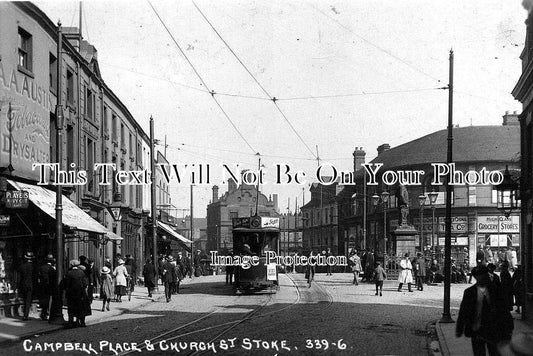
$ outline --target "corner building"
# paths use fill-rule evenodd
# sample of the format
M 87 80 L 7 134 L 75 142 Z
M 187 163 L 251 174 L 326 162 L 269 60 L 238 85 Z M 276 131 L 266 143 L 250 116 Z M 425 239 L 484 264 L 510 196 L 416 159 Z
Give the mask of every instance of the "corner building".
M 397 195 L 398 183 L 389 185 L 383 182 L 385 171 L 423 171 L 419 184 L 407 185 L 409 213 L 407 222 L 419 232 L 415 237 L 415 248 L 430 254 L 432 250 L 438 260 L 443 258 L 445 231 L 445 185 L 432 184 L 434 177 L 433 163 L 445 163 L 447 151 L 447 130 L 441 130 L 393 148 L 386 144 L 378 146 L 378 156 L 369 164 L 384 164 L 376 173 L 376 185 L 371 184 L 369 176 L 361 165 L 361 157 L 365 155 L 360 149 L 355 152 L 356 186 L 346 186 L 337 197 L 339 213 L 339 240 L 344 241 L 348 249 L 371 249 L 382 259 L 386 248 L 389 255 L 396 256 L 396 238 L 393 233 L 399 224 L 400 214 Z M 452 257 L 458 264 L 467 263 L 474 266 L 476 251 L 483 249 L 488 259 L 496 263 L 507 258 L 506 253 L 514 250 L 519 260 L 521 251 L 520 232 L 520 211 L 515 211 L 507 218 L 497 208 L 497 187 L 489 184 L 465 184 L 453 186 L 452 201 Z M 458 127 L 453 129 L 453 159 L 455 170 L 464 174 L 470 171 L 479 172 L 483 170 L 504 172 L 506 165 L 516 177 L 520 169 L 520 156 L 518 114 L 505 113 L 502 126 L 480 126 Z M 430 204 L 429 192 L 437 192 L 435 204 Z M 388 203 L 384 203 L 381 196 L 384 191 L 389 193 Z M 419 196 L 426 197 L 422 205 Z

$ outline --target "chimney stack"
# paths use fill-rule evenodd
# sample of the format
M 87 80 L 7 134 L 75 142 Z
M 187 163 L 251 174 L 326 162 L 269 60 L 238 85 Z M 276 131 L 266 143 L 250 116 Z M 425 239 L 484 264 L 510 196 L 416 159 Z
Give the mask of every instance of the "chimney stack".
M 353 153 L 354 161 L 354 172 L 356 172 L 363 167 L 361 165 L 365 163 L 365 158 L 366 154 L 362 147 L 356 147 Z
M 378 156 L 382 154 L 384 152 L 390 149 L 390 145 L 386 143 L 384 144 L 383 144 L 377 147 Z
M 228 192 L 229 192 L 233 191 L 237 189 L 237 184 L 234 179 L 230 177 L 228 180 Z
M 219 186 L 215 185 L 212 187 L 212 202 L 214 203 L 218 201 Z
M 503 117 L 503 121 L 502 125 L 505 126 L 515 126 L 520 125 L 518 117 L 519 116 L 516 110 L 511 115 L 510 111 L 506 111 L 504 116 Z

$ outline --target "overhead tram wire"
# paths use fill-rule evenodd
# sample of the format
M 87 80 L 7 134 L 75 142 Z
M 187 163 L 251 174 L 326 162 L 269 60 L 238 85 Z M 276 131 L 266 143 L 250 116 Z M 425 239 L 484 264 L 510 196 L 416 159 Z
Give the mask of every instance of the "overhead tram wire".
M 347 97 L 362 96 L 371 95 L 375 95 L 390 94 L 401 93 L 420 92 L 427 91 L 440 90 L 447 89 L 447 87 L 433 87 L 431 88 L 411 89 L 391 91 L 371 92 L 366 92 L 362 91 L 361 93 L 339 94 L 328 95 L 312 96 L 294 97 L 282 98 L 278 98 L 277 101 L 287 101 L 297 100 L 320 99 L 332 98 Z
M 298 138 L 304 145 L 313 157 L 317 158 L 314 153 L 301 136 L 289 120 L 285 114 L 281 109 L 277 103 L 277 98 L 269 94 L 269 93 L 248 68 L 237 55 L 216 29 L 209 20 L 193 0 L 193 4 L 197 10 L 209 25 L 216 34 L 246 71 L 256 83 L 273 103 L 279 112 L 288 124 L 291 129 L 296 135 Z
M 223 114 L 241 138 L 253 152 L 257 152 L 251 145 L 241 132 L 233 122 L 218 100 L 215 96 L 215 91 L 209 89 L 209 87 L 204 80 L 183 50 L 159 14 L 155 8 L 152 4 L 150 0 L 147 0 L 148 3 L 176 46 L 179 50 L 203 85 L 211 95 L 211 96 Z
M 369 40 L 353 31 L 352 29 L 343 24 L 339 21 L 321 10 L 310 4 L 307 5 L 319 13 L 320 13 L 335 23 L 342 28 L 351 33 L 355 36 L 369 45 L 373 47 L 395 59 L 399 61 L 405 65 L 427 77 L 437 81 L 439 83 L 443 82 L 441 80 L 429 74 L 417 67 L 403 59 L 394 54 L 388 50 L 379 46 L 379 45 L 375 44 Z

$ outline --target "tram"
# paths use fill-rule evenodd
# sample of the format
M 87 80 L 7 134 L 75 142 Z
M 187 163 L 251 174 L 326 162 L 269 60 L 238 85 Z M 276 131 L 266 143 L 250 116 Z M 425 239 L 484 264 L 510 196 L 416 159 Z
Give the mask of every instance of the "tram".
M 278 274 L 275 262 L 267 263 L 267 252 L 272 251 L 278 253 L 280 232 L 279 225 L 279 218 L 255 216 L 250 217 L 232 218 L 233 229 L 232 233 L 233 239 L 233 252 L 235 256 L 250 256 L 255 259 L 253 264 L 246 266 L 240 265 L 235 267 L 235 276 L 234 287 L 237 294 L 248 293 L 276 293 L 279 288 L 278 278 Z

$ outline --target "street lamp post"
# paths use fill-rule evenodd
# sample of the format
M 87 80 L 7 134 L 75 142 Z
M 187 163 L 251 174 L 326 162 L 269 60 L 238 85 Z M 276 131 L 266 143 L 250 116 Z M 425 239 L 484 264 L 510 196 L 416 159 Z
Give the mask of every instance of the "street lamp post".
M 374 195 L 372 197 L 372 203 L 374 207 L 374 232 L 373 236 L 374 240 L 374 249 L 376 246 L 377 238 L 377 234 L 376 215 L 377 206 L 379 203 L 380 198 L 375 192 Z
M 384 218 L 384 222 L 383 226 L 384 232 L 384 264 L 386 263 L 385 258 L 387 255 L 387 211 L 389 198 L 390 194 L 386 191 L 381 192 L 381 198 L 383 206 Z
M 432 211 L 432 228 L 431 247 L 433 254 L 435 249 L 434 250 L 435 244 L 434 246 L 435 230 L 435 207 L 434 205 L 438 196 L 438 193 L 433 190 L 432 191 L 432 192 L 428 194 L 429 199 Z
M 427 197 L 423 194 L 422 194 L 418 196 L 420 209 L 420 242 L 419 240 L 420 246 L 420 252 L 423 253 L 424 242 L 423 229 L 423 209 L 425 204 L 426 198 Z

